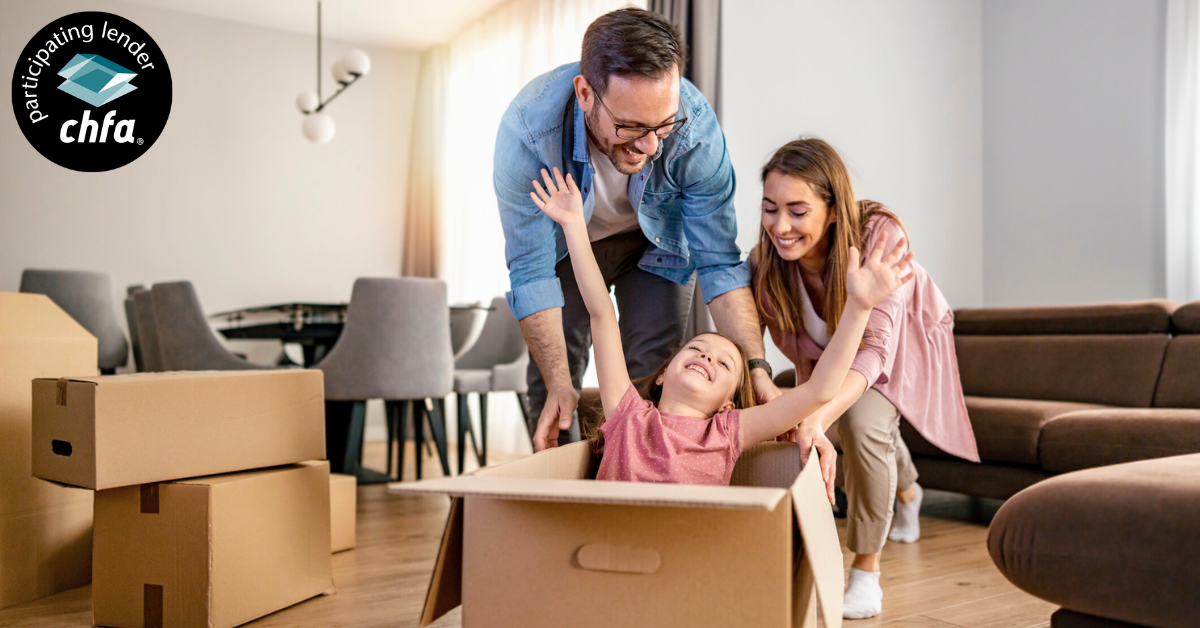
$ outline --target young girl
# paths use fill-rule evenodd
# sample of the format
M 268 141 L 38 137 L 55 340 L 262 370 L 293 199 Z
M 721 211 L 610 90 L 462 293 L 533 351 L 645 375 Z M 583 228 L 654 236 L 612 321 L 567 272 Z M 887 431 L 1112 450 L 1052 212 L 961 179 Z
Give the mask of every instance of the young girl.
M 857 351 L 872 308 L 911 278 L 911 274 L 901 277 L 913 254 L 903 255 L 903 239 L 884 256 L 886 237 L 881 238 L 864 262 L 852 247 L 846 273 L 848 299 L 835 333 L 808 381 L 762 406 L 753 406 L 745 357 L 738 346 L 720 334 L 702 334 L 689 341 L 652 378 L 648 387 L 650 399 L 643 398 L 632 384 L 627 371 L 616 314 L 592 252 L 582 209 L 582 197 L 570 174 L 565 181 L 557 167 L 552 178 L 545 169 L 541 170 L 545 186 L 534 180 L 533 202 L 549 217 L 562 226 L 579 289 L 591 317 L 591 330 L 605 421 L 600 430 L 604 438 L 604 454 L 596 479 L 653 482 L 728 485 L 735 462 L 744 448 L 774 438 L 835 397 Z M 821 466 L 828 485 L 832 483 L 832 455 Z

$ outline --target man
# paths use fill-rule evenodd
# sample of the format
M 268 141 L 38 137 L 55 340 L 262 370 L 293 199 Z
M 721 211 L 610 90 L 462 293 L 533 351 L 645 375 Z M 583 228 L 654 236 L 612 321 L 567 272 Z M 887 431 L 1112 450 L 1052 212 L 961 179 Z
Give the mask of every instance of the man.
M 558 167 L 579 182 L 593 250 L 606 282 L 615 289 L 623 343 L 631 377 L 647 377 L 679 348 L 689 313 L 697 277 L 718 329 L 746 349 L 757 390 L 772 389 L 757 315 L 750 292 L 750 273 L 735 242 L 734 175 L 716 116 L 700 92 L 679 74 L 686 54 L 676 29 L 660 15 L 640 9 L 622 9 L 599 17 L 585 32 L 580 63 L 564 65 L 531 81 L 516 97 L 502 119 L 495 148 L 494 181 L 504 231 L 511 289 L 507 296 L 534 359 L 529 369 L 530 427 L 536 450 L 579 439 L 578 423 L 573 421 L 590 345 L 590 319 L 577 288 L 561 229 L 538 209 L 529 196 L 542 168 Z

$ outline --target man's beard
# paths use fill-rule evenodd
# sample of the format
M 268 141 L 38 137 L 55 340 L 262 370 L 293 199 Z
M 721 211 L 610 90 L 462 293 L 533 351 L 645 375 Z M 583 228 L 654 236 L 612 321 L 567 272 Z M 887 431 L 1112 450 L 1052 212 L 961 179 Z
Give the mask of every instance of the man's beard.
M 591 128 L 599 128 L 597 109 L 594 108 L 592 112 L 586 115 L 585 119 L 588 124 L 588 134 L 592 141 L 605 155 L 619 172 L 624 175 L 634 175 L 641 171 L 649 163 L 649 159 L 645 158 L 637 165 L 630 164 L 622 154 L 626 148 L 635 155 L 645 155 L 636 148 L 632 140 L 622 144 L 612 145 L 605 145 L 591 132 Z

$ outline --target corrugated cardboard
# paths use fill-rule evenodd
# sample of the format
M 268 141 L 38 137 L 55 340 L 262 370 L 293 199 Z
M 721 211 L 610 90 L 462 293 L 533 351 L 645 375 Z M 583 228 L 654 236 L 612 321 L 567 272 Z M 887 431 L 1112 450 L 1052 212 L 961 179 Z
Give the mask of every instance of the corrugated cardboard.
M 34 479 L 31 474 L 31 381 L 37 377 L 90 376 L 97 373 L 97 340 L 44 295 L 0 293 L 0 609 L 85 584 L 90 580 L 92 495 L 89 491 L 59 487 Z
M 336 553 L 342 551 L 352 549 L 356 546 L 356 513 L 357 501 L 356 497 L 357 481 L 356 476 L 341 474 L 330 474 L 331 535 L 332 552 Z
M 239 625 L 332 589 L 329 519 L 329 462 L 321 461 L 242 473 L 104 490 L 95 494 L 95 527 L 92 594 L 95 625 L 138 628 L 145 626 L 226 628 Z
M 464 626 L 528 627 L 629 625 L 709 627 L 743 626 L 815 628 L 818 599 L 828 628 L 841 626 L 843 574 L 840 545 L 814 451 L 811 464 L 801 470 L 799 449 L 794 444 L 770 443 L 748 449 L 739 460 L 733 479 L 742 486 L 718 487 L 593 481 L 596 464 L 586 443 L 576 443 L 465 476 L 390 485 L 392 493 L 448 493 L 453 499 L 421 621 L 423 627 L 462 603 Z
M 40 379 L 33 382 L 33 475 L 56 483 L 100 490 L 293 463 L 325 457 L 323 377 L 320 370 L 283 370 L 157 373 L 67 379 Z

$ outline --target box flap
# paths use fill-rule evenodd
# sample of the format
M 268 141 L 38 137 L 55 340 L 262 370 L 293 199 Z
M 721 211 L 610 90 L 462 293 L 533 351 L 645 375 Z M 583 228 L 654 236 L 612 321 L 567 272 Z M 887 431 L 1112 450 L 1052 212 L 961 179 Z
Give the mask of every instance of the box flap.
M 463 524 L 463 508 L 461 499 L 453 499 L 433 572 L 419 626 L 426 627 L 462 603 Z
M 731 509 L 774 510 L 786 494 L 785 490 L 772 488 L 709 486 L 602 481 L 480 476 L 476 475 L 434 479 L 420 482 L 393 483 L 389 485 L 389 493 L 444 493 L 456 497 L 473 496 L 531 501 L 566 502 Z
M 570 444 L 549 448 L 529 456 L 498 465 L 483 467 L 472 472 L 475 476 L 559 479 L 586 479 L 591 463 L 591 455 L 590 444 L 584 440 Z
M 804 466 L 790 490 L 797 523 L 800 529 L 805 552 L 803 562 L 811 571 L 826 628 L 841 628 L 844 582 L 841 546 L 820 469 L 818 452 L 814 446 L 810 455 L 808 464 Z
M 0 339 L 9 338 L 33 339 L 78 338 L 85 339 L 94 338 L 91 334 L 45 295 L 37 294 L 0 292 Z
M 777 487 L 788 490 L 795 482 L 802 466 L 799 445 L 792 442 L 776 442 L 770 441 L 755 445 L 744 450 L 739 457 L 731 476 L 731 486 Z

